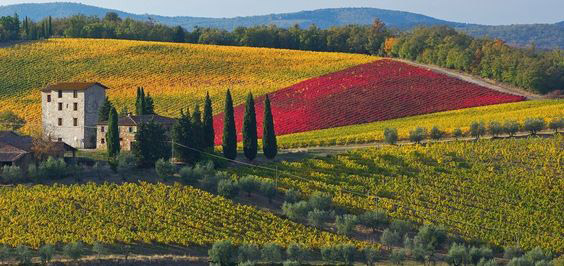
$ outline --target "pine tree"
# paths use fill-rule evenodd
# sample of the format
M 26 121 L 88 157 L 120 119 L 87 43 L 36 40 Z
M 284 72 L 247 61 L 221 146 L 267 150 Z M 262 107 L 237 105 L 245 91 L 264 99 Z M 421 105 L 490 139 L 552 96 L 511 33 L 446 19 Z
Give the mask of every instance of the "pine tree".
M 154 103 L 152 98 L 149 93 L 147 95 L 144 100 L 144 114 L 147 115 L 154 114 Z
M 98 116 L 98 120 L 99 122 L 103 121 L 107 121 L 109 120 L 109 116 L 111 111 L 114 107 L 113 105 L 107 96 L 106 97 L 104 102 L 102 105 L 99 110 Z
M 213 150 L 213 149 L 215 145 L 214 139 L 215 141 L 215 134 L 213 124 L 213 112 L 211 98 L 209 97 L 209 93 L 207 93 L 205 101 L 204 112 L 203 122 L 204 146 L 206 148 Z
M 223 148 L 223 153 L 225 157 L 232 160 L 236 158 L 237 154 L 237 139 L 235 123 L 234 116 L 233 103 L 231 94 L 230 90 L 227 90 L 225 103 L 224 114 L 223 142 L 222 144 Z
M 117 111 L 112 106 L 111 109 L 108 122 L 108 130 L 106 134 L 106 138 L 108 157 L 112 158 L 113 157 L 117 156 L 120 152 L 119 130 L 118 125 L 118 116 Z
M 193 148 L 198 150 L 201 151 L 205 148 L 203 134 L 203 126 L 201 118 L 201 114 L 200 109 L 198 104 L 196 104 L 194 112 L 192 113 L 191 124 L 192 125 L 191 136 L 193 143 Z M 195 151 L 196 152 L 194 156 L 196 160 L 199 160 L 201 154 L 199 152 Z
M 243 141 L 244 153 L 246 158 L 252 161 L 256 158 L 258 146 L 257 139 L 257 127 L 255 107 L 254 101 L 252 93 L 249 93 L 247 97 L 244 116 L 242 134 L 243 132 Z
M 264 103 L 264 111 L 263 134 L 262 140 L 263 144 L 263 151 L 265 156 L 269 159 L 274 159 L 277 154 L 278 149 L 273 119 L 270 102 L 268 95 L 267 94 Z
M 136 114 L 139 115 L 144 115 L 145 113 L 145 98 L 144 89 L 141 87 L 140 86 L 137 90 L 136 110 Z

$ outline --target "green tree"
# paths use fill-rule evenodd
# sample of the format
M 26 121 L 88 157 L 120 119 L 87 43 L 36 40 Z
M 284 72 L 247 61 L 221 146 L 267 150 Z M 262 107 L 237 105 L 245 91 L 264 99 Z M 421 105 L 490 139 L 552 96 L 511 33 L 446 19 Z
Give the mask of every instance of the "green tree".
M 254 176 L 245 176 L 241 178 L 238 180 L 239 188 L 244 192 L 246 192 L 248 197 L 251 197 L 251 193 L 256 192 L 260 187 L 260 183 L 258 179 Z
M 47 265 L 52 259 L 55 253 L 55 247 L 52 245 L 46 244 L 48 245 L 44 245 L 38 250 L 39 254 L 42 264 Z
M 385 245 L 391 250 L 392 247 L 401 244 L 402 240 L 402 236 L 399 233 L 388 228 L 384 230 L 380 238 L 381 243 Z
M 245 262 L 255 262 L 260 259 L 260 250 L 258 246 L 254 244 L 243 244 L 239 247 L 238 252 L 238 259 L 240 263 Z
M 192 125 L 189 110 L 186 114 L 182 109 L 181 114 L 177 121 L 173 126 L 172 131 L 173 148 L 174 152 L 173 156 L 180 161 L 191 164 L 196 164 L 196 156 L 195 151 L 191 150 L 194 146 L 194 140 L 192 137 Z
M 456 128 L 453 132 L 453 135 L 457 140 L 463 136 L 463 132 L 462 131 L 460 128 Z
M 511 137 L 515 135 L 519 130 L 520 128 L 520 124 L 516 121 L 506 121 L 504 124 L 503 129 L 505 133 Z
M 470 135 L 475 138 L 478 139 L 486 133 L 486 130 L 484 122 L 472 122 L 470 126 Z
M 358 218 L 356 215 L 346 214 L 341 216 L 337 216 L 336 220 L 336 224 L 337 232 L 341 234 L 349 236 L 353 233 L 355 228 L 358 223 Z
M 379 250 L 371 247 L 368 247 L 363 250 L 365 261 L 368 266 L 374 266 L 375 263 L 378 259 L 380 255 L 380 254 Z
M 99 122 L 106 121 L 110 120 L 109 119 L 110 113 L 111 111 L 114 107 L 112 103 L 106 95 L 106 97 L 104 102 L 102 105 L 99 110 L 98 119 Z
M 374 232 L 378 229 L 382 229 L 383 228 L 389 224 L 389 219 L 386 213 L 382 210 L 377 210 L 373 211 L 368 211 L 364 213 L 359 216 L 359 223 L 368 228 L 372 229 L 373 233 Z
M 168 179 L 173 177 L 176 171 L 175 167 L 169 160 L 165 160 L 161 158 L 155 163 L 155 169 L 159 177 L 164 179 Z
M 264 103 L 264 111 L 263 134 L 262 138 L 263 146 L 263 151 L 266 158 L 270 159 L 274 159 L 277 154 L 278 150 L 273 118 L 271 108 L 269 97 L 270 96 L 266 95 Z
M 137 94 L 135 106 L 136 108 L 136 114 L 139 115 L 144 115 L 145 113 L 146 108 L 145 105 L 145 97 L 144 90 L 142 87 L 138 87 L 137 90 Z
M 270 182 L 266 181 L 268 182 L 262 182 L 260 185 L 260 190 L 263 195 L 268 198 L 270 204 L 271 202 L 272 204 L 272 199 L 277 195 L 277 191 L 278 192 L 274 183 Z
M 524 123 L 524 129 L 530 132 L 533 136 L 537 134 L 538 132 L 543 130 L 545 127 L 545 120 L 542 118 L 527 118 Z
M 3 130 L 7 130 L 16 131 L 23 127 L 25 125 L 26 121 L 11 111 L 0 112 L 0 128 Z
M 31 265 L 32 263 L 33 254 L 31 250 L 26 246 L 21 245 L 16 248 L 15 253 L 16 257 L 20 264 L 21 265 Z
M 118 116 L 116 111 L 114 107 L 111 107 L 108 122 L 108 130 L 106 133 L 106 140 L 108 156 L 109 158 L 113 158 L 120 154 L 120 149 L 119 131 L 118 122 Z
M 236 263 L 237 256 L 236 247 L 228 240 L 221 241 L 215 242 L 210 250 L 208 250 L 208 254 L 211 261 L 220 265 L 225 266 L 232 265 Z
M 208 92 L 206 95 L 204 109 L 203 119 L 204 143 L 205 143 L 204 147 L 211 149 L 212 151 L 215 145 L 214 138 L 215 140 L 215 134 L 213 124 L 213 115 L 212 102 Z
M 255 107 L 254 101 L 252 93 L 249 93 L 246 102 L 245 106 L 245 110 L 242 133 L 243 133 L 243 145 L 244 153 L 246 158 L 251 161 L 255 159 L 257 154 L 258 145 L 257 134 L 257 125 Z
M 234 115 L 233 104 L 232 98 L 230 90 L 227 90 L 226 95 L 224 114 L 223 140 L 222 147 L 223 145 L 223 153 L 226 158 L 233 160 L 237 157 L 237 137 L 235 123 Z
M 468 252 L 467 248 L 464 245 L 460 244 L 454 243 L 450 248 L 446 257 L 446 260 L 449 265 L 457 266 L 466 265 L 471 261 Z
M 281 247 L 274 243 L 268 243 L 261 249 L 262 259 L 266 262 L 273 263 L 277 263 L 281 261 L 282 259 Z
M 548 127 L 556 133 L 558 133 L 559 129 L 564 128 L 564 118 L 553 118 L 550 122 L 548 126 Z
M 386 143 L 393 145 L 397 143 L 398 139 L 398 134 L 397 129 L 393 128 L 386 128 L 384 131 L 384 138 Z
M 203 151 L 206 147 L 204 141 L 204 130 L 202 122 L 201 114 L 199 105 L 196 103 L 194 112 L 192 113 L 191 124 L 192 125 L 191 129 L 191 135 L 193 148 L 197 149 L 199 151 Z M 195 150 L 194 156 L 196 161 L 201 158 L 201 153 L 196 151 Z
M 394 251 L 393 249 L 390 255 L 390 260 L 393 264 L 398 265 L 402 265 L 406 258 L 406 251 L 403 249 L 395 249 Z
M 174 26 L 174 31 L 173 42 L 185 42 L 186 36 L 185 30 L 180 26 L 176 26 L 175 28 Z
M 308 253 L 306 248 L 296 243 L 291 243 L 286 250 L 286 254 L 288 259 L 294 261 L 301 263 L 306 259 Z
M 162 158 L 166 159 L 170 159 L 170 146 L 166 143 L 167 137 L 164 129 L 153 121 L 149 121 L 140 125 L 135 135 L 135 141 L 133 144 L 132 151 L 135 156 L 138 167 L 154 167 L 156 161 Z
M 425 129 L 420 127 L 419 127 L 414 130 L 410 131 L 409 137 L 410 141 L 417 143 L 415 144 L 420 144 L 426 137 L 427 133 Z
M 503 126 L 498 122 L 496 121 L 491 121 L 489 124 L 489 130 L 493 137 L 496 137 L 502 134 L 504 130 Z
M 67 244 L 63 247 L 63 251 L 64 255 L 76 262 L 79 259 L 83 256 L 85 252 L 85 248 L 82 242 L 78 241 L 79 242 L 75 242 Z
M 143 114 L 146 115 L 148 115 L 155 114 L 154 109 L 154 103 L 153 99 L 148 92 L 146 96 L 144 99 L 144 110 Z
M 430 136 L 432 140 L 438 141 L 438 140 L 442 139 L 445 134 L 445 133 L 438 128 L 439 127 L 434 126 L 431 130 L 430 132 Z

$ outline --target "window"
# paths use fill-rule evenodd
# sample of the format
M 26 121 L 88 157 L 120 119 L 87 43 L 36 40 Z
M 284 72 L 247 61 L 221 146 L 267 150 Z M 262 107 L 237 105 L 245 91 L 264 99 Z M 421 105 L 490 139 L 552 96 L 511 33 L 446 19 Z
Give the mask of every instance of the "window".
M 78 98 L 78 92 L 79 91 L 75 90 L 73 92 L 73 98 Z
M 58 142 L 62 142 L 62 138 L 58 138 Z
M 62 98 L 62 93 L 63 95 L 62 91 L 63 90 L 58 90 L 58 98 Z
M 78 126 L 78 118 L 73 118 L 73 124 L 75 127 Z
M 58 126 L 62 126 L 63 124 L 63 119 L 62 118 L 58 118 Z
M 123 142 L 123 138 L 119 138 L 120 143 L 122 140 Z
M 58 110 L 61 111 L 63 110 L 63 103 L 58 103 Z
M 128 129 L 130 133 L 133 132 L 133 127 L 129 127 Z
M 51 102 L 51 96 L 49 93 L 47 96 L 47 102 Z
M 78 111 L 78 103 L 73 103 L 73 109 L 74 111 Z
M 105 139 L 103 138 L 101 138 L 101 143 L 104 144 L 105 144 Z
M 105 132 L 105 127 L 103 125 L 101 128 L 101 132 Z

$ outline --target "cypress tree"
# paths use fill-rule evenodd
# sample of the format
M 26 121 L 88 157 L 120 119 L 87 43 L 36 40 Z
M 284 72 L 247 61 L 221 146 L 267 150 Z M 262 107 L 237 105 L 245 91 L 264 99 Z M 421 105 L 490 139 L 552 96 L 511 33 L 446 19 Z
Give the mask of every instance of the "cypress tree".
M 147 115 L 154 114 L 154 103 L 152 98 L 149 93 L 147 95 L 144 99 L 144 114 Z
M 104 103 L 102 105 L 99 110 L 98 116 L 98 120 L 99 122 L 103 121 L 107 121 L 109 120 L 109 116 L 112 109 L 113 108 L 114 108 L 112 103 L 110 102 L 108 97 L 106 96 Z
M 203 134 L 203 128 L 200 109 L 198 104 L 196 104 L 194 112 L 192 113 L 191 124 L 192 125 L 191 136 L 193 143 L 193 148 L 198 150 L 201 151 L 205 148 Z M 195 151 L 193 152 L 195 152 L 194 156 L 195 160 L 199 160 L 201 154 L 199 152 Z
M 51 37 L 53 33 L 52 26 L 52 18 L 50 15 L 48 18 L 48 36 L 46 37 Z
M 225 105 L 224 112 L 224 117 L 223 140 L 222 145 L 223 149 L 223 153 L 225 157 L 232 160 L 236 158 L 237 154 L 237 138 L 235 122 L 234 117 L 233 103 L 231 94 L 228 88 L 226 95 Z
M 162 158 L 166 160 L 170 158 L 170 145 L 164 142 L 169 140 L 166 134 L 166 130 L 160 125 L 152 121 L 140 124 L 135 136 L 135 141 L 133 144 L 132 151 L 139 167 L 154 167 L 156 161 Z
M 204 147 L 213 150 L 213 149 L 215 145 L 214 138 L 215 140 L 215 134 L 213 124 L 213 112 L 211 98 L 209 97 L 209 93 L 207 93 L 205 101 L 204 112 L 203 123 Z
M 254 101 L 252 93 L 249 93 L 247 97 L 244 116 L 242 134 L 243 132 L 243 141 L 244 153 L 246 158 L 252 161 L 256 158 L 258 145 L 257 140 L 257 127 L 255 107 Z
M 144 115 L 145 113 L 145 103 L 146 105 L 145 98 L 144 89 L 141 87 L 139 87 L 137 91 L 136 110 L 136 114 L 139 115 Z
M 189 111 L 186 115 L 181 109 L 181 115 L 177 122 L 173 127 L 172 131 L 172 135 L 174 143 L 174 157 L 183 162 L 192 164 L 195 163 L 194 153 L 195 152 L 185 147 L 192 147 L 193 145 L 191 135 L 191 123 Z
M 265 156 L 269 159 L 274 159 L 277 154 L 277 143 L 273 119 L 270 102 L 268 95 L 267 94 L 264 103 L 264 111 L 263 134 L 262 140 L 263 144 L 263 151 Z
M 117 156 L 120 152 L 119 132 L 118 123 L 118 116 L 117 111 L 112 106 L 111 109 L 108 122 L 108 130 L 106 134 L 106 138 L 108 157 L 113 157 Z

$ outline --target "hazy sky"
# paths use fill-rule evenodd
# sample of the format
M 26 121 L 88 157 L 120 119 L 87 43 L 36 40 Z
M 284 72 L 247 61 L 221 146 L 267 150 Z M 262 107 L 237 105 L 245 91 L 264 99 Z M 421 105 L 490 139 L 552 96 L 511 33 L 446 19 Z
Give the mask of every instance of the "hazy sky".
M 136 13 L 145 13 L 172 16 L 232 17 L 288 12 L 334 7 L 372 7 L 414 12 L 438 18 L 452 21 L 485 24 L 552 23 L 564 20 L 564 0 L 157 0 L 80 0 L 81 3 L 116 9 Z M 4 5 L 20 3 L 47 2 L 54 2 L 47 0 L 0 0 L 0 5 Z

